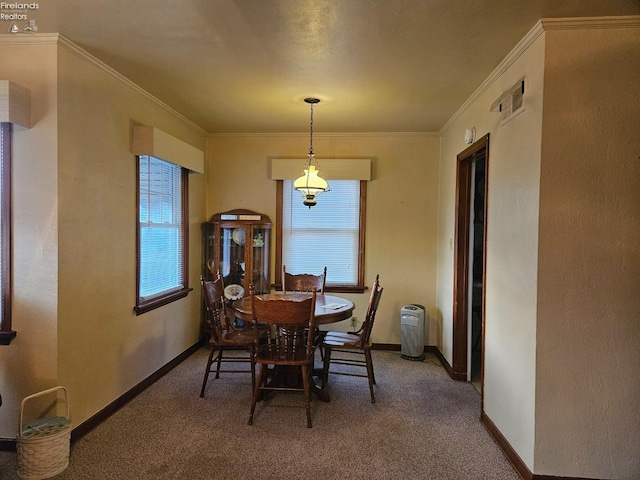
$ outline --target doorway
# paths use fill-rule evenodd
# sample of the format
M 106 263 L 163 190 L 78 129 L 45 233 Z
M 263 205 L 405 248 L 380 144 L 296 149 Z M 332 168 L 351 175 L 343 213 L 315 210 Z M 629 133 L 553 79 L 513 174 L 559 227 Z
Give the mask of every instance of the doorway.
M 454 263 L 453 347 L 453 376 L 456 380 L 469 381 L 482 393 L 485 311 L 484 305 L 486 221 L 489 135 L 488 134 L 457 155 L 456 218 Z

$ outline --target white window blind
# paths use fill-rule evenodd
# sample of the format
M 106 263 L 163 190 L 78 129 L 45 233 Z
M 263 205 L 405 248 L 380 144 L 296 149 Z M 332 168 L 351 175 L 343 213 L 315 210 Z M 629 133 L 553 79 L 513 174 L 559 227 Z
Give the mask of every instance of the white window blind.
M 283 262 L 289 272 L 294 274 L 303 273 L 319 274 L 327 266 L 327 285 L 358 285 L 358 275 L 360 187 L 360 180 L 332 180 L 330 184 L 331 190 L 319 196 L 317 205 L 310 209 L 303 205 L 301 194 L 293 189 L 293 180 L 283 180 L 282 254 Z
M 140 181 L 139 216 L 139 262 L 139 298 L 143 301 L 184 288 L 183 269 L 183 257 L 184 241 L 182 233 L 182 186 L 181 167 L 151 156 L 139 156 Z

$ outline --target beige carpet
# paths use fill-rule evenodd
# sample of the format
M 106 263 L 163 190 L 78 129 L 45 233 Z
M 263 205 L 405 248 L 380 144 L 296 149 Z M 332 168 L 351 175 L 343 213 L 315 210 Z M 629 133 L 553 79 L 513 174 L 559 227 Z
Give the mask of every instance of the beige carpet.
M 519 476 L 480 422 L 480 396 L 471 384 L 452 381 L 434 357 L 429 357 L 422 363 L 400 359 L 399 352 L 373 351 L 376 376 L 376 404 L 371 405 L 366 378 L 331 376 L 328 387 L 331 403 L 312 402 L 313 429 L 307 429 L 302 395 L 293 393 L 275 394 L 257 406 L 254 426 L 247 425 L 250 402 L 250 380 L 248 375 L 227 374 L 210 380 L 204 399 L 199 394 L 207 351 L 201 349 L 92 431 L 71 446 L 70 466 L 57 479 L 340 479 L 357 479 L 518 480 Z M 0 479 L 16 479 L 16 453 L 0 452 Z

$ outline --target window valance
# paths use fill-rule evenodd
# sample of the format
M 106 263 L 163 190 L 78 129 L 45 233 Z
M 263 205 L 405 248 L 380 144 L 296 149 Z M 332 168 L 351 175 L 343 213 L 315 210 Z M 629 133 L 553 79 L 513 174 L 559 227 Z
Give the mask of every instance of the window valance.
M 0 80 L 0 122 L 7 122 L 19 125 L 27 128 L 31 128 L 30 100 L 30 90 L 22 86 L 7 80 Z
M 167 161 L 185 168 L 193 172 L 204 173 L 204 152 L 181 140 L 155 127 L 149 126 L 134 126 L 132 146 L 132 153 L 137 156 L 144 155 L 152 156 Z

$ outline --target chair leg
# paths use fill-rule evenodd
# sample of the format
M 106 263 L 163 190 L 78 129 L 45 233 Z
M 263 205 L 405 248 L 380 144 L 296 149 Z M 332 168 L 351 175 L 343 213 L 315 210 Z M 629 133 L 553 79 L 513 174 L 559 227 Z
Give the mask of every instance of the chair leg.
M 252 393 L 255 388 L 256 383 L 255 372 L 255 350 L 253 346 L 251 346 L 250 348 L 249 346 L 250 362 L 251 375 L 252 387 Z
M 375 399 L 373 386 L 375 383 L 371 353 L 370 349 L 366 349 L 364 353 L 366 362 L 367 372 L 371 397 L 371 403 L 375 403 Z
M 213 356 L 215 349 L 213 346 L 211 346 L 208 358 L 207 363 L 201 390 L 200 395 L 201 398 L 204 397 L 204 394 L 207 382 L 210 372 Z
M 219 376 L 221 365 L 222 358 L 223 352 L 223 347 L 221 346 L 219 346 L 219 352 L 217 358 L 217 366 L 215 379 L 219 378 Z
M 307 428 L 312 428 L 312 423 L 310 407 L 310 389 L 311 373 L 309 370 L 308 366 L 304 365 L 301 367 L 302 371 L 302 379 L 304 388 L 305 404 L 306 411 L 307 417 Z
M 321 386 L 323 389 L 328 381 L 328 376 L 330 364 L 331 352 L 331 347 L 327 346 L 325 346 L 324 359 L 323 364 L 322 381 Z
M 368 351 L 369 360 L 371 371 L 371 376 L 372 384 L 374 385 L 376 384 L 374 368 L 371 355 L 371 351 L 370 349 L 366 350 Z M 365 358 L 366 360 L 366 356 L 365 354 Z
M 376 384 L 374 368 L 373 363 L 371 363 L 371 368 L 372 382 L 374 385 Z
M 326 332 L 322 331 L 318 328 L 316 326 L 315 340 L 317 345 L 320 352 L 321 360 L 324 361 L 324 350 L 322 346 L 322 341 L 323 343 L 325 336 L 326 338 Z
M 248 421 L 248 425 L 253 425 L 253 420 L 257 399 L 259 395 L 260 391 L 260 386 L 262 385 L 263 377 L 265 372 L 266 364 L 260 364 L 258 376 L 253 389 L 252 401 L 249 420 Z

